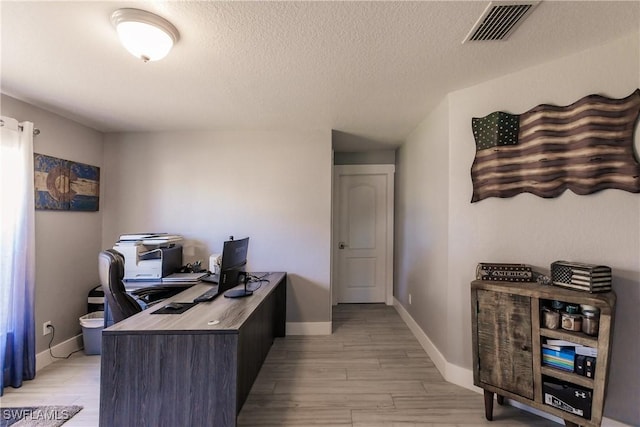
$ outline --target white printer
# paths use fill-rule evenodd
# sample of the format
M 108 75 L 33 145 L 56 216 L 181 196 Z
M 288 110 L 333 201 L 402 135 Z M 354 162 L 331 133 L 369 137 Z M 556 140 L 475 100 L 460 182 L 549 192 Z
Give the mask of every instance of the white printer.
M 182 247 L 182 236 L 163 233 L 138 233 L 121 235 L 119 240 L 113 248 L 123 255 L 125 261 L 124 270 L 124 280 L 160 280 L 165 277 L 176 272 L 182 265 L 183 260 Z

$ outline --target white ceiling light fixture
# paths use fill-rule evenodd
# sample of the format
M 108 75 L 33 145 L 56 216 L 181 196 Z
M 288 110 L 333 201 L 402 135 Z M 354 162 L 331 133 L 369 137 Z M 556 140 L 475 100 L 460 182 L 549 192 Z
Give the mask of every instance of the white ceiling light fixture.
M 146 62 L 149 61 L 155 61 L 164 58 L 179 39 L 179 33 L 175 26 L 165 19 L 150 12 L 138 9 L 128 8 L 115 10 L 111 17 L 111 21 L 116 28 L 121 42 L 130 53 Z

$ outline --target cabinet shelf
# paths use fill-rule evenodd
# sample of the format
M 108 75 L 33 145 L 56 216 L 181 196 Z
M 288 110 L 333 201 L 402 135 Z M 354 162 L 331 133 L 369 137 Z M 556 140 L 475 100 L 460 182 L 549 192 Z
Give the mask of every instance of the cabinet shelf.
M 485 418 L 492 420 L 494 394 L 514 400 L 536 409 L 564 418 L 566 426 L 601 427 L 609 366 L 616 298 L 614 291 L 596 294 L 530 283 L 501 282 L 476 280 L 471 285 L 472 332 L 474 364 L 474 384 L 484 390 Z M 541 309 L 555 300 L 581 305 L 591 305 L 599 309 L 599 333 L 596 337 L 580 332 L 542 328 Z M 543 353 L 542 349 L 545 339 L 557 339 L 596 349 L 597 357 L 593 379 L 543 364 Z M 576 390 L 590 390 L 590 397 L 575 395 L 581 399 L 572 402 L 573 408 L 590 414 L 590 418 L 586 419 L 549 404 L 568 396 Z
M 593 389 L 594 387 L 594 381 L 593 379 L 570 372 L 561 370 L 548 366 L 543 365 L 541 368 L 541 373 L 544 375 L 565 381 L 588 388 Z
M 547 338 L 560 339 L 572 342 L 580 345 L 592 347 L 596 348 L 598 344 L 598 340 L 596 337 L 592 337 L 581 332 L 576 332 L 564 330 L 543 328 L 541 326 L 540 331 L 540 335 Z

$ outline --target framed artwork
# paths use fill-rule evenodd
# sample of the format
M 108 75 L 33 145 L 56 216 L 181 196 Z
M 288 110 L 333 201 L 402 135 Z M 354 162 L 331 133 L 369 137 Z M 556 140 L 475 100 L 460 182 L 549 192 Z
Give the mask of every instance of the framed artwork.
M 41 154 L 34 153 L 34 179 L 35 209 L 42 210 L 99 211 L 99 193 L 100 171 L 99 167 L 57 158 Z
M 472 203 L 491 197 L 507 198 L 526 192 L 545 198 L 557 197 L 568 189 L 579 195 L 591 194 L 606 189 L 617 189 L 635 193 L 640 193 L 640 165 L 634 151 L 634 130 L 640 113 L 640 88 L 625 98 L 613 99 L 598 95 L 589 95 L 568 106 L 540 105 L 518 116 L 499 111 L 480 118 L 472 118 L 472 128 L 476 144 L 476 154 L 471 170 L 473 189 Z

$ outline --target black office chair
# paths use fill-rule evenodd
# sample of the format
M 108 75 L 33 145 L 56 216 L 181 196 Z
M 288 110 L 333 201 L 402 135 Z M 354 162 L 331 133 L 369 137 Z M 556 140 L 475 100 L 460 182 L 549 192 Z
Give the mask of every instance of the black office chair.
M 100 252 L 98 259 L 100 283 L 102 286 L 114 323 L 116 323 L 141 311 L 142 308 L 133 297 L 126 293 L 125 287 L 123 282 L 124 272 L 124 258 L 120 253 L 111 249 Z

